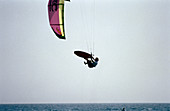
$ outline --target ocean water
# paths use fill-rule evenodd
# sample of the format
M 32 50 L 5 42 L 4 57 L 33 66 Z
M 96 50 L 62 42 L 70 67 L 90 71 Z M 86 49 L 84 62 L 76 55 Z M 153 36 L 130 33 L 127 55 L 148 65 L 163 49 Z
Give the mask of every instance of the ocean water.
M 1 104 L 0 107 L 0 111 L 122 111 L 123 108 L 125 108 L 125 111 L 170 111 L 170 104 Z

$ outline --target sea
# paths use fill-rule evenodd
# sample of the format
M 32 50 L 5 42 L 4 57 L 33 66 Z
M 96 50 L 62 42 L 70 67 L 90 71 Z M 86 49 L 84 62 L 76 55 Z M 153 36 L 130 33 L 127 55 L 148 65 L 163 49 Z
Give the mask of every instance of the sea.
M 170 104 L 168 103 L 161 104 L 157 103 L 155 104 L 153 103 L 145 104 L 139 103 L 141 104 L 127 103 L 116 104 L 114 103 L 106 103 L 102 104 L 97 103 L 99 104 L 0 104 L 0 111 L 170 111 Z

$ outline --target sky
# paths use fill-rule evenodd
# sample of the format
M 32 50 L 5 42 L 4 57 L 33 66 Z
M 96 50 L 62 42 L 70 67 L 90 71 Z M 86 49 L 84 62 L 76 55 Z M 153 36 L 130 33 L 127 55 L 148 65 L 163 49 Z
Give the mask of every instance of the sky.
M 71 0 L 71 2 L 65 2 L 65 22 L 66 40 L 62 40 L 57 38 L 51 29 L 49 23 L 47 5 L 49 0 L 0 0 L 0 87 L 0 104 L 11 103 L 170 103 L 170 32 L 170 1 L 168 0 L 81 0 Z M 90 69 L 83 64 L 84 60 L 73 54 L 74 50 L 93 51 L 95 56 L 99 57 L 99 63 L 96 68 Z

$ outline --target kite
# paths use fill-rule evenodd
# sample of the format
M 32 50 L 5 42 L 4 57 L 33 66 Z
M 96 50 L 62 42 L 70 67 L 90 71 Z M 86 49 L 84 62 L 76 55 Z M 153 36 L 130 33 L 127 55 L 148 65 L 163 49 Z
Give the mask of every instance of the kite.
M 52 29 L 56 36 L 61 39 L 66 39 L 65 37 L 64 22 L 64 1 L 71 1 L 69 0 L 49 0 L 48 5 L 48 10 L 49 22 Z

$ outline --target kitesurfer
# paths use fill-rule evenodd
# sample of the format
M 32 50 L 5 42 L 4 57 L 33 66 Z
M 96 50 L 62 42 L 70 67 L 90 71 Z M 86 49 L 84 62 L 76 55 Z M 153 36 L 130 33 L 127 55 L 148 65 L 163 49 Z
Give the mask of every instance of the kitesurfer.
M 85 63 L 84 61 L 85 66 L 87 63 L 88 65 L 88 67 L 91 68 L 95 67 L 98 63 L 99 60 L 97 56 L 94 60 L 93 56 L 90 57 L 92 58 L 87 58 Z
M 92 53 L 90 54 L 86 52 L 80 51 L 74 51 L 74 54 L 80 57 L 85 59 L 86 61 L 84 63 L 85 65 L 88 64 L 88 67 L 91 68 L 96 67 L 97 63 L 98 65 L 99 58 L 98 57 L 94 58 L 93 56 L 94 56 Z

